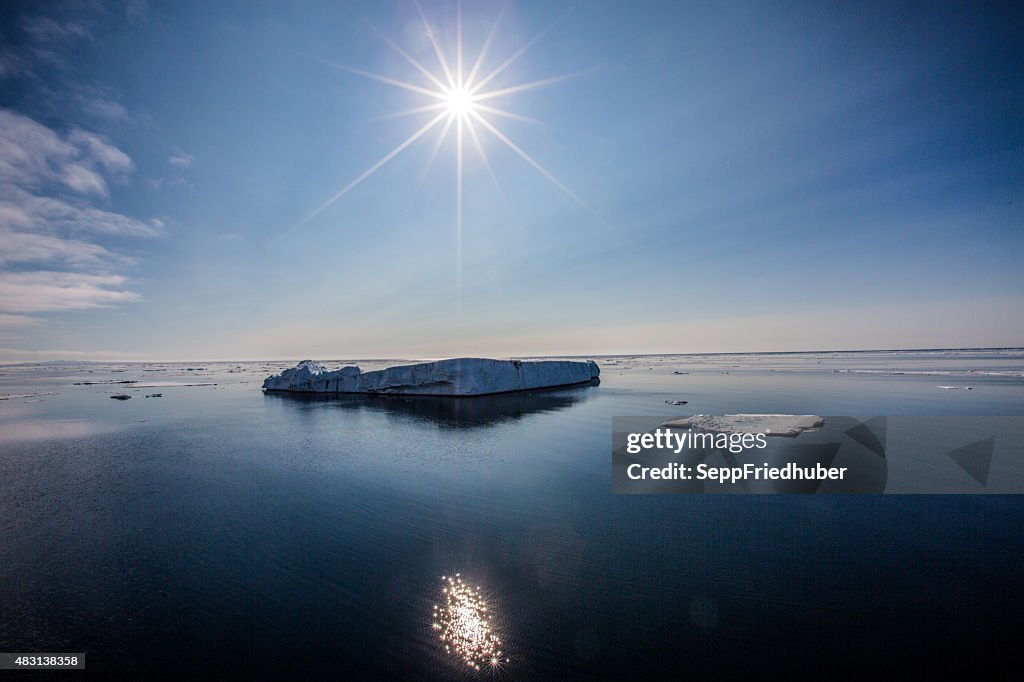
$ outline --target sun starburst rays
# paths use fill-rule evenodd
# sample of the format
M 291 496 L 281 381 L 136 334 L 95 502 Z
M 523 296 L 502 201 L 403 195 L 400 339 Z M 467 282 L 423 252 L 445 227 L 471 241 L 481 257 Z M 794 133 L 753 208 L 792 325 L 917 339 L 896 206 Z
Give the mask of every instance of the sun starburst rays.
M 501 194 L 500 186 L 480 135 L 484 130 L 528 164 L 584 210 L 596 216 L 596 212 L 521 147 L 510 139 L 490 118 L 495 117 L 530 123 L 540 123 L 535 119 L 513 112 L 496 105 L 519 93 L 550 85 L 572 78 L 574 74 L 558 76 L 502 87 L 485 89 L 496 77 L 505 72 L 559 22 L 554 22 L 488 72 L 484 73 L 484 65 L 494 41 L 505 10 L 504 5 L 496 17 L 479 52 L 469 61 L 463 51 L 463 26 L 461 1 L 457 6 L 455 25 L 454 63 L 450 62 L 436 31 L 428 19 L 419 0 L 413 0 L 423 30 L 438 65 L 433 70 L 377 29 L 372 29 L 383 41 L 414 69 L 421 79 L 418 83 L 353 67 L 317 57 L 311 57 L 323 64 L 428 98 L 428 103 L 378 117 L 372 120 L 389 120 L 425 114 L 433 117 L 424 125 L 289 229 L 286 234 L 309 222 L 429 132 L 440 126 L 440 133 L 435 141 L 423 175 L 429 170 L 452 130 L 455 134 L 455 151 L 456 245 L 457 269 L 461 272 L 461 247 L 463 223 L 464 171 L 465 138 L 468 133 L 472 148 Z

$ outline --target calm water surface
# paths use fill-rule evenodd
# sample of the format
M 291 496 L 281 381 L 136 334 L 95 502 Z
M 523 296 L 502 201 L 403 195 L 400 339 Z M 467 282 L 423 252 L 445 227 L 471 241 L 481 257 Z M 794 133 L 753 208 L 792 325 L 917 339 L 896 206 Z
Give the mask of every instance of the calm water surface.
M 610 418 L 615 415 L 762 412 L 874 415 L 1024 415 L 1024 350 L 601 358 L 601 386 L 458 401 L 369 398 L 311 399 L 261 394 L 261 378 L 292 363 L 0 366 L 0 402 L 0 651 L 86 651 L 89 676 L 126 677 L 225 675 L 404 678 L 668 677 L 696 673 L 788 674 L 886 667 L 883 660 L 976 671 L 1018 650 L 1024 621 L 1024 502 L 1016 496 L 745 497 L 610 495 Z M 487 645 L 474 653 L 478 673 L 440 639 L 447 631 Z M 471 603 L 441 591 L 456 573 L 473 589 Z

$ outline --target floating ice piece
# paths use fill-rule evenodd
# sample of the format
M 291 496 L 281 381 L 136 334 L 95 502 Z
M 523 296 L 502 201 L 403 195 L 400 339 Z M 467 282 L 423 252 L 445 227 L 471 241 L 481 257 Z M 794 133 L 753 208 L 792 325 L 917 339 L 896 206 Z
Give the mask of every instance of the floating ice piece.
M 969 386 L 953 386 L 941 385 L 937 388 L 948 390 L 973 390 L 973 387 Z
M 153 382 L 135 383 L 131 388 L 160 388 L 183 387 L 217 386 L 218 384 L 214 382 L 189 382 L 167 381 L 151 381 Z
M 10 400 L 26 398 L 33 398 L 41 396 L 46 396 L 59 395 L 54 392 L 35 392 L 33 393 L 12 394 L 0 395 L 0 400 Z
M 591 383 L 599 377 L 600 369 L 594 361 L 548 360 L 525 361 L 476 358 L 458 358 L 388 368 L 364 373 L 357 366 L 348 366 L 332 371 L 317 361 L 304 360 L 295 367 L 268 377 L 263 384 L 264 390 L 315 393 L 348 393 L 459 396 L 475 396 Z
M 721 416 L 699 415 L 664 422 L 663 426 L 673 428 L 690 428 L 719 433 L 763 433 L 767 435 L 792 437 L 802 432 L 820 428 L 824 423 L 824 418 L 814 415 L 747 414 L 722 415 Z
M 139 382 L 136 380 L 103 380 L 101 381 L 92 381 L 74 382 L 73 386 L 74 385 L 87 385 L 114 384 L 134 384 Z
M 980 376 L 991 377 L 1001 377 L 1024 378 L 1024 370 L 976 370 L 972 369 L 960 370 L 901 370 L 879 369 L 833 369 L 833 373 L 864 374 L 890 376 L 925 376 L 948 377 L 976 377 Z

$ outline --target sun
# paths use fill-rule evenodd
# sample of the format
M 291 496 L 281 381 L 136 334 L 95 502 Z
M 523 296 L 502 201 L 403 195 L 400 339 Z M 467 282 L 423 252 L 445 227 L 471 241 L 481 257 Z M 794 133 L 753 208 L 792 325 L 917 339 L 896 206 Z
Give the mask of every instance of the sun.
M 458 86 L 448 89 L 445 93 L 446 98 L 445 103 L 446 105 L 445 110 L 451 116 L 460 118 L 464 120 L 468 118 L 475 113 L 477 108 L 473 96 L 465 86 Z
M 500 129 L 495 119 L 500 118 L 536 124 L 541 122 L 509 111 L 498 105 L 523 92 L 551 85 L 575 77 L 573 73 L 497 88 L 491 84 L 555 25 L 557 20 L 488 72 L 484 67 L 489 58 L 488 53 L 499 27 L 504 11 L 499 12 L 474 60 L 464 60 L 462 37 L 462 1 L 458 1 L 454 45 L 443 46 L 418 0 L 412 0 L 421 21 L 423 32 L 433 49 L 436 64 L 432 69 L 415 58 L 393 40 L 371 25 L 372 30 L 413 68 L 411 80 L 374 73 L 311 55 L 306 55 L 325 65 L 413 93 L 427 100 L 424 104 L 383 116 L 379 120 L 426 115 L 429 120 L 371 166 L 282 233 L 282 238 L 312 220 L 376 172 L 410 146 L 434 130 L 440 131 L 427 164 L 428 169 L 451 132 L 455 140 L 455 166 L 456 230 L 457 250 L 461 249 L 463 189 L 463 157 L 467 147 L 472 147 L 497 187 L 498 183 L 481 139 L 487 133 L 530 166 L 581 208 L 599 221 L 605 222 L 599 214 Z

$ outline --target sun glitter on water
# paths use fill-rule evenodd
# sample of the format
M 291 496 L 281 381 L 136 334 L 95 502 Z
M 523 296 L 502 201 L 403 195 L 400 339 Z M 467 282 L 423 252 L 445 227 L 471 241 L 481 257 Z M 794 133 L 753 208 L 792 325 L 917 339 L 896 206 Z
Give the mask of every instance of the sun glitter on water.
M 480 587 L 471 587 L 464 582 L 458 572 L 452 577 L 442 576 L 443 585 L 440 602 L 433 606 L 432 629 L 436 632 L 447 653 L 460 659 L 471 668 L 478 671 L 487 668 L 497 668 L 509 662 L 502 649 L 502 643 L 492 626 L 493 610 L 481 593 Z

